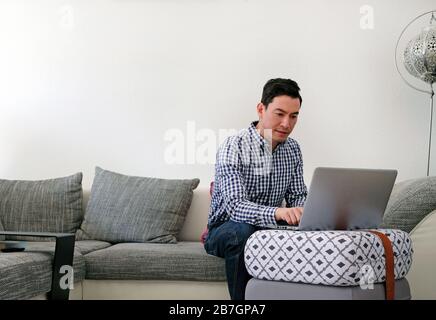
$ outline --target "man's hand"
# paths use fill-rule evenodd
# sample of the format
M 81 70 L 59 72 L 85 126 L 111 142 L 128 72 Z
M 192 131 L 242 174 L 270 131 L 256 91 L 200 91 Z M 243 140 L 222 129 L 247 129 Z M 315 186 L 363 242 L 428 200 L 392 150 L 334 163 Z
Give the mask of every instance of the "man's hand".
M 276 221 L 284 220 L 285 221 L 290 225 L 298 225 L 301 219 L 301 217 L 303 213 L 303 207 L 294 207 L 292 208 L 277 208 L 275 212 L 275 217 Z

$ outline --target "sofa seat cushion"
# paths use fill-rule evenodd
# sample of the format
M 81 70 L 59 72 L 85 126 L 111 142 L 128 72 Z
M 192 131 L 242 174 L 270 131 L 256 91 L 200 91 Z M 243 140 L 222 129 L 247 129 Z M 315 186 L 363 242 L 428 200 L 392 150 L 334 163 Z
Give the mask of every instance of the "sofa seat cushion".
M 220 258 L 209 255 L 205 252 L 203 245 L 199 242 L 179 242 L 175 244 L 131 243 L 117 244 L 105 249 L 99 250 L 85 255 L 87 270 L 86 279 L 140 280 L 187 280 L 210 281 L 226 281 L 225 273 L 224 260 Z
M 109 242 L 93 240 L 81 240 L 75 242 L 75 248 L 83 255 L 85 255 L 89 253 L 94 251 L 103 249 L 112 246 Z
M 51 290 L 52 271 L 52 267 L 54 252 L 54 242 L 28 242 L 25 251 L 21 252 L 7 253 L 0 253 L 0 300 L 6 300 L 29 299 L 38 295 L 46 293 Z M 79 282 L 83 280 L 85 276 L 85 261 L 83 256 L 76 250 L 74 256 L 73 269 L 74 267 L 74 283 Z
M 30 241 L 27 242 L 25 251 L 21 253 L 37 253 L 42 254 L 50 259 L 50 263 L 52 264 L 55 250 L 55 242 L 48 242 Z M 85 260 L 83 255 L 77 247 L 75 247 L 73 260 L 74 278 L 74 282 L 80 282 L 85 278 L 86 270 Z M 50 276 L 51 274 L 52 266 L 50 266 Z
M 374 234 L 364 230 L 356 231 L 300 231 L 262 230 L 254 233 L 247 241 L 245 248 L 245 264 L 249 274 L 258 279 L 271 280 L 340 286 L 351 286 L 358 285 L 363 281 L 378 283 L 385 281 L 385 263 L 384 250 L 381 240 Z M 394 269 L 395 279 L 404 278 L 411 267 L 413 250 L 411 240 L 406 232 L 400 230 L 386 229 L 377 229 L 388 236 L 392 244 L 394 255 Z
M 0 253 L 0 300 L 7 300 L 28 299 L 40 294 L 50 291 L 51 275 L 51 258 L 44 254 L 20 252 L 21 253 Z

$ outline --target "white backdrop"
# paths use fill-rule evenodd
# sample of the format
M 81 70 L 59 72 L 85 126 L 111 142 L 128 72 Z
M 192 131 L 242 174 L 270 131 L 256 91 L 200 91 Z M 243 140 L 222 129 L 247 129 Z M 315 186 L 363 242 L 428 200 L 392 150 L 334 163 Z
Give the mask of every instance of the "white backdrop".
M 91 187 L 95 166 L 131 175 L 171 178 L 199 178 L 204 186 L 213 178 L 213 163 L 204 163 L 191 152 L 199 152 L 205 137 L 218 143 L 220 129 L 241 129 L 257 118 L 255 106 L 260 100 L 263 85 L 269 78 L 282 77 L 295 79 L 302 89 L 303 103 L 299 121 L 293 135 L 301 144 L 305 165 L 305 178 L 308 186 L 315 166 L 333 166 L 374 168 L 395 168 L 399 170 L 398 181 L 426 175 L 429 116 L 429 97 L 405 86 L 395 69 L 394 55 L 395 42 L 403 27 L 418 14 L 433 9 L 434 0 L 405 1 L 389 0 L 378 1 L 338 0 L 276 1 L 228 0 L 120 0 L 46 1 L 0 0 L 0 177 L 8 179 L 42 179 L 68 175 L 81 170 L 84 174 L 84 188 Z M 172 142 L 164 138 L 170 132 L 180 132 L 185 142 L 184 164 L 170 164 L 165 161 L 165 154 Z M 436 175 L 436 164 L 431 173 Z

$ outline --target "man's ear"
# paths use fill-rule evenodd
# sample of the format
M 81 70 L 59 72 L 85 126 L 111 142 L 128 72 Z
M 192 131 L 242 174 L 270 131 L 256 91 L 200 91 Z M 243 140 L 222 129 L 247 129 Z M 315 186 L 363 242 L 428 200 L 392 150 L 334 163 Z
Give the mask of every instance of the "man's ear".
M 257 112 L 260 120 L 261 119 L 263 118 L 264 111 L 265 113 L 266 108 L 263 103 L 258 103 L 257 108 Z

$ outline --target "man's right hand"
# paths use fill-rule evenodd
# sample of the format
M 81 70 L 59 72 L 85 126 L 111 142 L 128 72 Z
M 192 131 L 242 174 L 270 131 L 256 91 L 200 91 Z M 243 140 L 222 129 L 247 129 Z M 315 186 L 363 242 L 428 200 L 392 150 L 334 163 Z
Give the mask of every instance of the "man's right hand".
M 276 221 L 284 220 L 285 221 L 290 225 L 298 225 L 301 219 L 301 217 L 303 213 L 303 207 L 294 207 L 292 208 L 277 208 L 275 212 L 275 217 Z

